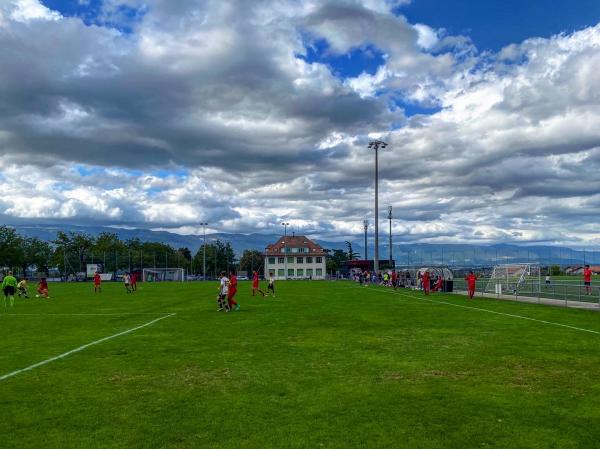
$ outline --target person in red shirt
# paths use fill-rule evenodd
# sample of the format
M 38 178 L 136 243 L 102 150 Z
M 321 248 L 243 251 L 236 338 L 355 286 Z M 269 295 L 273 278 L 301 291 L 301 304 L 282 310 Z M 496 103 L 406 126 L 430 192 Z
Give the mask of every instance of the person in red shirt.
M 583 272 L 584 282 L 586 293 L 587 295 L 591 295 L 592 291 L 591 284 L 591 280 L 592 272 L 589 267 L 589 265 L 585 265 Z
M 397 289 L 398 281 L 397 273 L 396 273 L 395 269 L 393 269 L 391 275 L 391 279 L 392 285 L 395 291 Z
M 49 299 L 49 293 L 48 286 L 46 278 L 42 278 L 39 282 L 37 291 L 38 295 L 35 297 L 39 297 L 41 294 L 44 298 Z
M 234 296 L 236 295 L 237 291 L 237 277 L 235 271 L 231 270 L 229 280 L 228 299 L 227 297 L 230 310 L 234 310 L 239 311 L 241 306 L 234 300 Z M 234 308 L 235 305 L 235 310 Z
M 252 288 L 252 296 L 255 296 L 257 290 L 264 298 L 265 294 L 259 287 L 259 276 L 257 272 L 258 271 L 253 271 Z
M 101 278 L 100 274 L 96 271 L 94 275 L 94 293 L 102 292 L 101 291 Z
M 130 278 L 130 286 L 132 291 L 136 291 L 137 289 L 137 274 L 135 273 L 131 273 Z
M 475 295 L 476 285 L 476 281 L 478 280 L 478 276 L 473 273 L 475 272 L 471 271 L 470 270 L 469 274 L 464 277 L 464 278 L 467 282 L 467 286 L 469 299 L 473 299 L 474 293 Z
M 435 286 L 433 290 L 437 292 L 437 291 L 441 291 L 443 288 L 443 277 L 441 276 L 440 275 L 437 279 Z
M 428 271 L 427 271 L 423 274 L 422 278 L 422 282 L 423 288 L 425 295 L 429 295 L 430 289 L 430 275 Z

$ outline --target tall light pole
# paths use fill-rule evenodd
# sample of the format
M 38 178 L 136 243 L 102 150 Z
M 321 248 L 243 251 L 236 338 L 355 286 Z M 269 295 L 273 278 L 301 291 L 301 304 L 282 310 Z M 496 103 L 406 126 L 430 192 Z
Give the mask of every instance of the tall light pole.
M 285 222 L 281 224 L 284 226 L 284 279 L 287 280 L 287 256 L 288 258 L 287 251 L 287 228 L 290 224 L 289 222 Z
M 393 255 L 392 244 L 392 217 L 393 219 L 392 210 L 392 206 L 389 206 L 388 209 L 389 229 L 389 268 L 392 268 Z
M 199 224 L 203 227 L 203 280 L 206 280 L 206 226 L 209 224 L 205 222 Z
M 369 222 L 366 218 L 363 222 L 364 230 L 364 252 L 365 256 L 364 257 L 365 261 L 368 260 L 367 245 L 367 233 L 369 225 Z
M 369 143 L 368 148 L 375 150 L 375 238 L 374 261 L 374 272 L 378 274 L 379 268 L 379 258 L 378 235 L 378 150 L 387 147 L 387 143 L 379 140 L 374 140 Z

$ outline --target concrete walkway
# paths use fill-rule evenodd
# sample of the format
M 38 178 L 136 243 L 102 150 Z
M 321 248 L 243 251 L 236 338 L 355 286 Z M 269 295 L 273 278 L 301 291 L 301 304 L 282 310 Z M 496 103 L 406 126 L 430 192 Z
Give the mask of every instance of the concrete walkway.
M 539 298 L 526 296 L 504 295 L 499 295 L 492 293 L 488 293 L 476 292 L 475 297 L 483 297 L 502 300 L 522 302 L 536 304 L 541 304 L 559 307 L 565 307 L 600 311 L 600 305 L 596 302 L 568 301 L 557 299 Z M 455 291 L 456 294 L 467 295 L 467 291 Z

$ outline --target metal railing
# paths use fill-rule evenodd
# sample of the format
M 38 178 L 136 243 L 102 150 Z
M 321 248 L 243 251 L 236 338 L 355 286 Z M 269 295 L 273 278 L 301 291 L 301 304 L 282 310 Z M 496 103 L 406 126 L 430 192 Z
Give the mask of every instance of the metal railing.
M 552 282 L 547 284 L 542 280 L 541 282 L 536 279 L 529 279 L 524 281 L 518 286 L 516 282 L 512 283 L 502 283 L 502 290 L 501 294 L 495 291 L 490 291 L 485 288 L 488 283 L 488 279 L 480 279 L 477 284 L 476 293 L 496 294 L 498 296 L 514 296 L 516 300 L 519 297 L 536 298 L 539 300 L 557 300 L 564 301 L 566 305 L 569 302 L 593 303 L 600 305 L 600 285 L 594 283 L 590 286 L 586 286 L 579 282 L 575 283 L 563 282 Z M 455 279 L 454 284 L 454 289 L 460 291 L 467 291 L 466 281 L 459 279 Z

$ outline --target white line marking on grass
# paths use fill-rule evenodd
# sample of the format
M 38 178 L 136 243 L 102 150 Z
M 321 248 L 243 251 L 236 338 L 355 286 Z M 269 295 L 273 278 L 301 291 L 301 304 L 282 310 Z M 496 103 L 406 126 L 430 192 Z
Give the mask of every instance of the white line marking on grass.
M 172 313 L 170 312 L 143 312 L 135 313 L 130 313 L 46 313 L 48 314 L 40 313 L 10 313 L 0 314 L 0 317 L 11 316 L 124 316 L 147 315 L 163 315 L 166 313 Z
M 24 372 L 32 370 L 36 368 L 57 360 L 62 359 L 77 352 L 79 352 L 91 346 L 99 344 L 106 341 L 135 331 L 151 325 L 166 318 L 176 315 L 175 313 L 171 313 L 138 326 L 126 330 L 113 335 L 96 340 L 64 353 L 29 366 L 6 374 L 0 377 L 0 382 Z
M 376 289 L 376 292 L 386 293 L 403 296 L 413 299 L 423 301 L 427 301 L 433 303 L 452 306 L 462 308 L 480 311 L 498 315 L 501 315 L 516 318 L 552 325 L 595 334 L 600 335 L 600 331 L 597 331 L 554 322 L 547 321 L 509 313 L 499 312 L 487 309 L 457 304 L 450 302 L 446 302 L 429 299 L 403 293 Z

